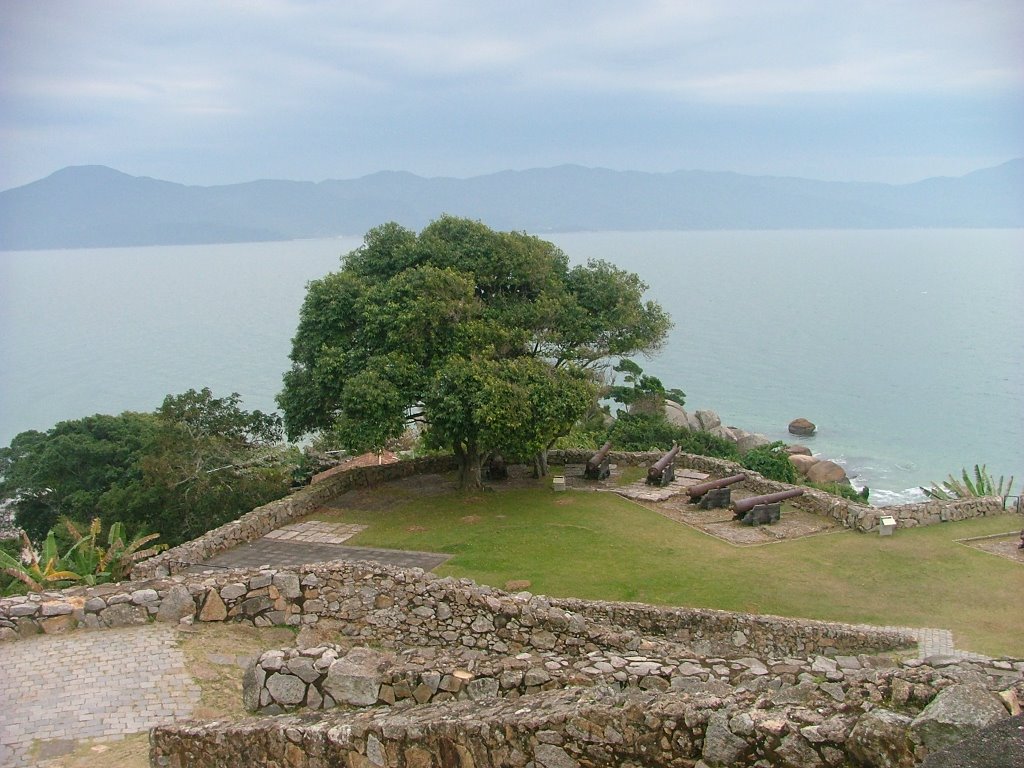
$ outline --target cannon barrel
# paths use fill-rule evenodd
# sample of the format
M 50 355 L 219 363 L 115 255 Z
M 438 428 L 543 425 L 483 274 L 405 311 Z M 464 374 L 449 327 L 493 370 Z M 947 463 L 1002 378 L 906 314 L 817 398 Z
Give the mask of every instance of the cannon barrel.
M 740 473 L 735 475 L 694 485 L 686 489 L 691 498 L 696 499 L 702 496 L 711 490 L 725 487 L 747 479 L 747 475 Z
M 680 451 L 680 445 L 673 445 L 672 449 L 663 456 L 650 467 L 648 471 L 648 478 L 659 478 L 664 471 L 674 460 L 677 455 Z
M 799 488 L 793 489 L 760 496 L 751 497 L 739 500 L 734 503 L 734 510 L 737 514 L 748 512 L 756 506 L 762 504 L 770 504 L 803 495 L 805 489 Z
M 596 454 L 593 455 L 588 461 L 586 465 L 588 470 L 597 469 L 606 458 L 611 449 L 612 445 L 612 441 L 608 441 L 603 444 Z

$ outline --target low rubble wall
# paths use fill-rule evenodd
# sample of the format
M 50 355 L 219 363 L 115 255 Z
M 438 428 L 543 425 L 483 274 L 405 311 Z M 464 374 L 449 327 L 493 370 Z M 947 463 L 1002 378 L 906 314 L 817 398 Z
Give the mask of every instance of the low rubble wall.
M 530 651 L 580 652 L 601 649 L 623 652 L 638 649 L 645 638 L 656 637 L 687 645 L 701 653 L 725 656 L 743 655 L 750 646 L 774 655 L 838 654 L 891 650 L 913 646 L 912 637 L 875 628 L 701 609 L 658 607 L 636 604 L 549 598 L 525 593 L 511 594 L 463 579 L 441 578 L 421 570 L 347 561 L 309 565 L 294 569 L 237 570 L 202 574 L 182 574 L 147 582 L 79 588 L 0 599 L 0 638 L 13 639 L 40 632 L 53 633 L 78 628 L 100 628 L 156 621 L 242 621 L 259 626 L 314 624 L 323 618 L 341 621 L 344 636 L 387 647 L 461 647 L 499 653 Z
M 998 721 L 1009 715 L 1003 702 L 1024 695 L 1020 669 L 1005 661 L 1002 668 L 964 662 L 959 664 L 910 662 L 877 666 L 851 659 L 827 672 L 803 672 L 798 660 L 783 660 L 773 672 L 737 663 L 716 663 L 705 669 L 690 660 L 678 665 L 684 670 L 669 681 L 649 675 L 647 687 L 618 684 L 562 687 L 563 680 L 549 680 L 550 689 L 527 693 L 497 677 L 477 677 L 453 693 L 442 689 L 442 669 L 420 672 L 418 686 L 441 691 L 421 706 L 406 698 L 392 703 L 389 694 L 374 706 L 257 718 L 231 723 L 182 724 L 157 727 L 151 734 L 151 765 L 228 766 L 242 753 L 251 764 L 315 768 L 337 765 L 406 768 L 444 766 L 565 768 L 608 765 L 691 766 L 700 759 L 704 766 L 775 766 L 817 768 L 863 765 L 911 766 L 960 737 L 965 728 Z

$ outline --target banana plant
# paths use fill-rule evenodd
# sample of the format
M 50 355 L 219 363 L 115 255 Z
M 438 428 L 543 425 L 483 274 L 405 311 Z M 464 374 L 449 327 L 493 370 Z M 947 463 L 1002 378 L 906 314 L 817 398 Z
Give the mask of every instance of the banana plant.
M 49 588 L 58 588 L 66 586 L 66 582 L 82 581 L 80 575 L 69 568 L 59 553 L 54 533 L 51 529 L 44 542 L 41 554 L 36 553 L 23 531 L 22 538 L 27 561 L 23 562 L 0 550 L 0 568 L 8 575 L 22 582 L 32 591 L 41 592 Z
M 1006 483 L 1004 476 L 1000 476 L 997 483 L 987 471 L 987 465 L 980 465 L 974 464 L 973 480 L 966 468 L 962 469 L 961 478 L 956 478 L 951 474 L 941 484 L 933 482 L 931 488 L 920 488 L 930 498 L 941 500 L 972 498 L 987 496 L 1000 496 L 1005 501 L 1006 497 L 1011 495 L 1014 479 L 1012 475 Z

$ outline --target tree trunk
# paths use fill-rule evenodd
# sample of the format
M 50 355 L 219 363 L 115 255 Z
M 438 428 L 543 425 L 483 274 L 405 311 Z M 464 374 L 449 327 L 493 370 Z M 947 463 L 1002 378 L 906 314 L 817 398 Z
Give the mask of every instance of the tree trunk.
M 534 478 L 542 478 L 547 476 L 549 471 L 547 459 L 548 453 L 548 449 L 543 449 L 534 455 Z
M 458 478 L 460 490 L 473 490 L 482 488 L 482 456 L 474 444 L 470 444 L 464 449 L 462 445 L 458 444 L 453 447 L 458 466 Z

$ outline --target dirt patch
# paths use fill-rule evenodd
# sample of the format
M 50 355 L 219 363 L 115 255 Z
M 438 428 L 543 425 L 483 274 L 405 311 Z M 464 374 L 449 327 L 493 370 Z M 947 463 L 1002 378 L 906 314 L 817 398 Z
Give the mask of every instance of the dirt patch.
M 1001 535 L 972 539 L 959 540 L 963 544 L 1005 558 L 1024 565 L 1024 550 L 1018 548 L 1021 542 L 1021 533 L 1016 531 Z
M 117 766 L 121 768 L 149 768 L 149 740 L 148 733 L 140 733 L 129 736 L 117 741 L 99 741 L 91 740 L 77 742 L 73 750 L 67 754 L 48 760 L 39 755 L 37 765 L 46 768 L 94 768 L 98 766 Z
M 243 674 L 246 667 L 265 650 L 295 645 L 296 634 L 292 630 L 281 627 L 258 628 L 241 624 L 199 623 L 189 630 L 180 632 L 182 650 L 186 656 L 188 668 L 201 690 L 201 699 L 194 716 L 200 719 L 212 719 L 232 715 L 243 716 L 248 714 L 241 703 Z
M 460 518 L 460 522 L 467 524 L 474 524 L 478 523 L 483 519 L 478 515 L 471 515 Z
M 422 526 L 418 525 L 411 525 L 413 526 L 408 526 L 405 530 L 410 533 L 426 532 L 428 529 Z

